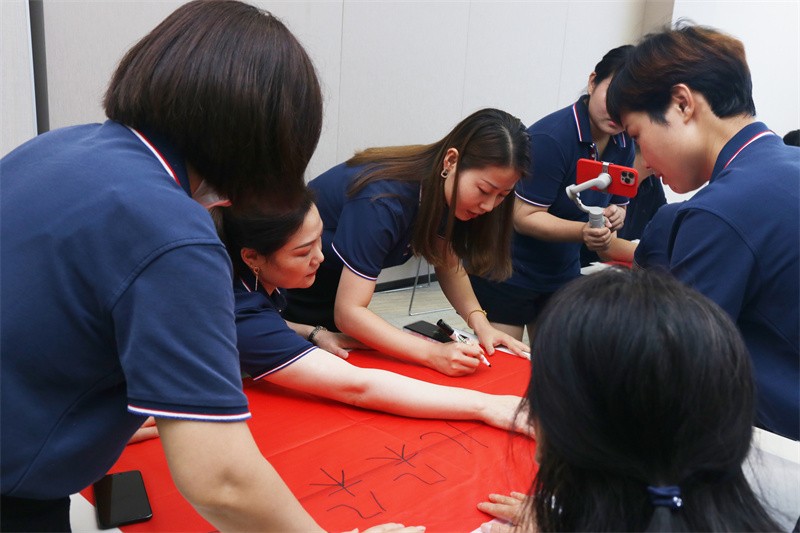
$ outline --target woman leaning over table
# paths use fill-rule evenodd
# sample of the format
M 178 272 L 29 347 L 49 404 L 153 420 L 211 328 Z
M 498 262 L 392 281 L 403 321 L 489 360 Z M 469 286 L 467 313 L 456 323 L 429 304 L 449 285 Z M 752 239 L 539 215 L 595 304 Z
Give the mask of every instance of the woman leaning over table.
M 362 348 L 362 344 L 341 333 L 314 329 L 307 325 L 288 323 L 280 316 L 285 305 L 284 288 L 306 288 L 313 283 L 317 272 L 324 260 L 321 250 L 322 222 L 309 190 L 297 206 L 276 206 L 271 203 L 241 210 L 231 207 L 216 208 L 217 227 L 233 264 L 237 346 L 242 370 L 255 379 L 361 407 L 411 417 L 462 420 L 478 420 L 502 429 L 515 430 L 515 414 L 522 398 L 511 395 L 488 394 L 475 390 L 433 384 L 381 369 L 362 368 L 345 361 L 349 348 Z M 519 424 L 518 431 L 527 431 L 527 424 Z
M 478 367 L 482 346 L 460 343 L 432 343 L 399 330 L 368 309 L 380 270 L 405 263 L 413 255 L 421 256 L 433 265 L 445 296 L 473 330 L 490 356 L 501 343 L 520 355 L 527 346 L 489 325 L 478 303 L 461 262 L 468 263 L 476 273 L 501 280 L 511 274 L 510 249 L 513 203 L 504 201 L 529 166 L 528 136 L 520 120 L 498 109 L 482 109 L 464 119 L 442 139 L 432 144 L 367 149 L 308 183 L 317 195 L 317 205 L 324 224 L 323 251 L 328 259 L 319 270 L 315 283 L 308 289 L 289 290 L 285 318 L 293 322 L 316 325 L 339 330 L 384 353 L 427 366 L 445 374 L 456 376 L 473 373 Z

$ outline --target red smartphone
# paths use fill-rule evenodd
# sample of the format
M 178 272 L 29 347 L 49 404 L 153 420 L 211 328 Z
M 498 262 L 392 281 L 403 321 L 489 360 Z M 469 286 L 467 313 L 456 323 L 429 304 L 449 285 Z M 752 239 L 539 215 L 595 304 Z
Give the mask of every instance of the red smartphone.
M 580 184 L 595 178 L 603 172 L 605 166 L 607 165 L 607 171 L 611 178 L 611 182 L 604 192 L 616 195 L 630 198 L 635 197 L 638 191 L 639 181 L 638 172 L 633 168 L 615 164 L 606 163 L 586 158 L 582 158 L 577 161 L 576 177 L 576 184 Z

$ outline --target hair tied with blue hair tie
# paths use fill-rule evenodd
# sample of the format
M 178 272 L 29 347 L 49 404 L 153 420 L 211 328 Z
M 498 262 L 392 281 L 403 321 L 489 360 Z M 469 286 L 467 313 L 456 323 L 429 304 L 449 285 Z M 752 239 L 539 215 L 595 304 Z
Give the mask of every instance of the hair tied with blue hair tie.
M 672 486 L 658 487 L 648 486 L 647 490 L 651 503 L 655 507 L 666 507 L 674 510 L 682 507 L 683 503 L 681 496 L 680 488 L 677 486 Z

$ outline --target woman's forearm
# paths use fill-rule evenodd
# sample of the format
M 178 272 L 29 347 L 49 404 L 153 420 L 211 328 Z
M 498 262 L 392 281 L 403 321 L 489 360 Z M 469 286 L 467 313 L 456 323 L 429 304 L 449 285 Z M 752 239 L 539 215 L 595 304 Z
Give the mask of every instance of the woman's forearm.
M 638 242 L 633 242 L 628 240 L 614 237 L 605 249 L 599 249 L 596 252 L 601 259 L 605 261 L 619 261 L 632 263 L 634 255 Z
M 388 355 L 427 366 L 433 365 L 441 346 L 405 332 L 392 325 L 368 309 L 374 292 L 375 282 L 361 278 L 345 268 L 339 283 L 334 309 L 335 322 L 339 330 L 369 346 Z
M 466 420 L 477 420 L 495 426 L 510 430 L 513 416 L 522 398 L 508 395 L 492 395 L 468 389 L 438 385 L 379 369 L 361 368 L 344 361 L 323 350 L 316 350 L 293 364 L 269 376 L 268 380 L 282 386 L 328 398 L 352 405 L 409 417 Z
M 178 489 L 200 514 L 220 531 L 324 531 L 303 508 L 271 465 L 261 454 L 245 422 L 231 423 L 156 419 L 170 471 Z
M 342 332 L 383 353 L 400 359 L 428 366 L 430 359 L 437 348 L 436 344 L 401 330 L 386 321 L 365 307 L 344 307 L 336 310 L 337 326 Z
M 583 240 L 583 229 L 584 223 L 562 219 L 549 213 L 547 207 L 537 206 L 515 199 L 513 220 L 515 230 L 520 234 L 547 241 L 574 242 L 579 242 Z
M 474 390 L 433 384 L 386 371 L 374 369 L 359 369 L 364 375 L 364 391 L 359 395 L 353 397 L 346 403 L 409 417 L 460 420 L 476 420 L 506 430 L 514 430 L 514 418 L 522 398 L 514 396 L 492 395 Z M 525 432 L 524 427 L 518 427 L 516 431 Z

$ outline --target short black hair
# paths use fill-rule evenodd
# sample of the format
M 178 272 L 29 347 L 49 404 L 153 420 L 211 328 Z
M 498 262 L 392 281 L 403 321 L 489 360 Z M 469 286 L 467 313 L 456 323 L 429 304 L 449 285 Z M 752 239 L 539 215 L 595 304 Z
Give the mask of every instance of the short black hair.
M 275 198 L 292 198 L 301 192 L 305 183 L 304 172 L 319 140 L 322 120 L 322 97 L 315 69 L 303 47 L 282 22 L 269 13 L 235 0 L 196 0 L 180 7 L 130 49 L 120 62 L 111 80 L 104 99 L 105 112 L 109 118 L 132 127 L 160 134 L 180 150 L 191 167 L 216 190 L 236 203 L 268 192 Z
M 622 45 L 607 52 L 594 68 L 595 78 L 595 83 L 599 83 L 608 78 L 613 76 L 621 67 L 634 48 L 634 45 Z
M 314 192 L 306 186 L 294 203 L 290 205 L 271 202 L 250 202 L 244 207 L 231 206 L 211 208 L 211 213 L 221 240 L 225 245 L 232 263 L 235 277 L 245 275 L 250 271 L 240 256 L 242 248 L 252 248 L 261 255 L 269 257 L 285 245 L 302 226 L 308 213 L 314 204 Z
M 784 144 L 792 146 L 800 146 L 800 129 L 796 129 L 789 132 L 784 135 L 783 140 Z

